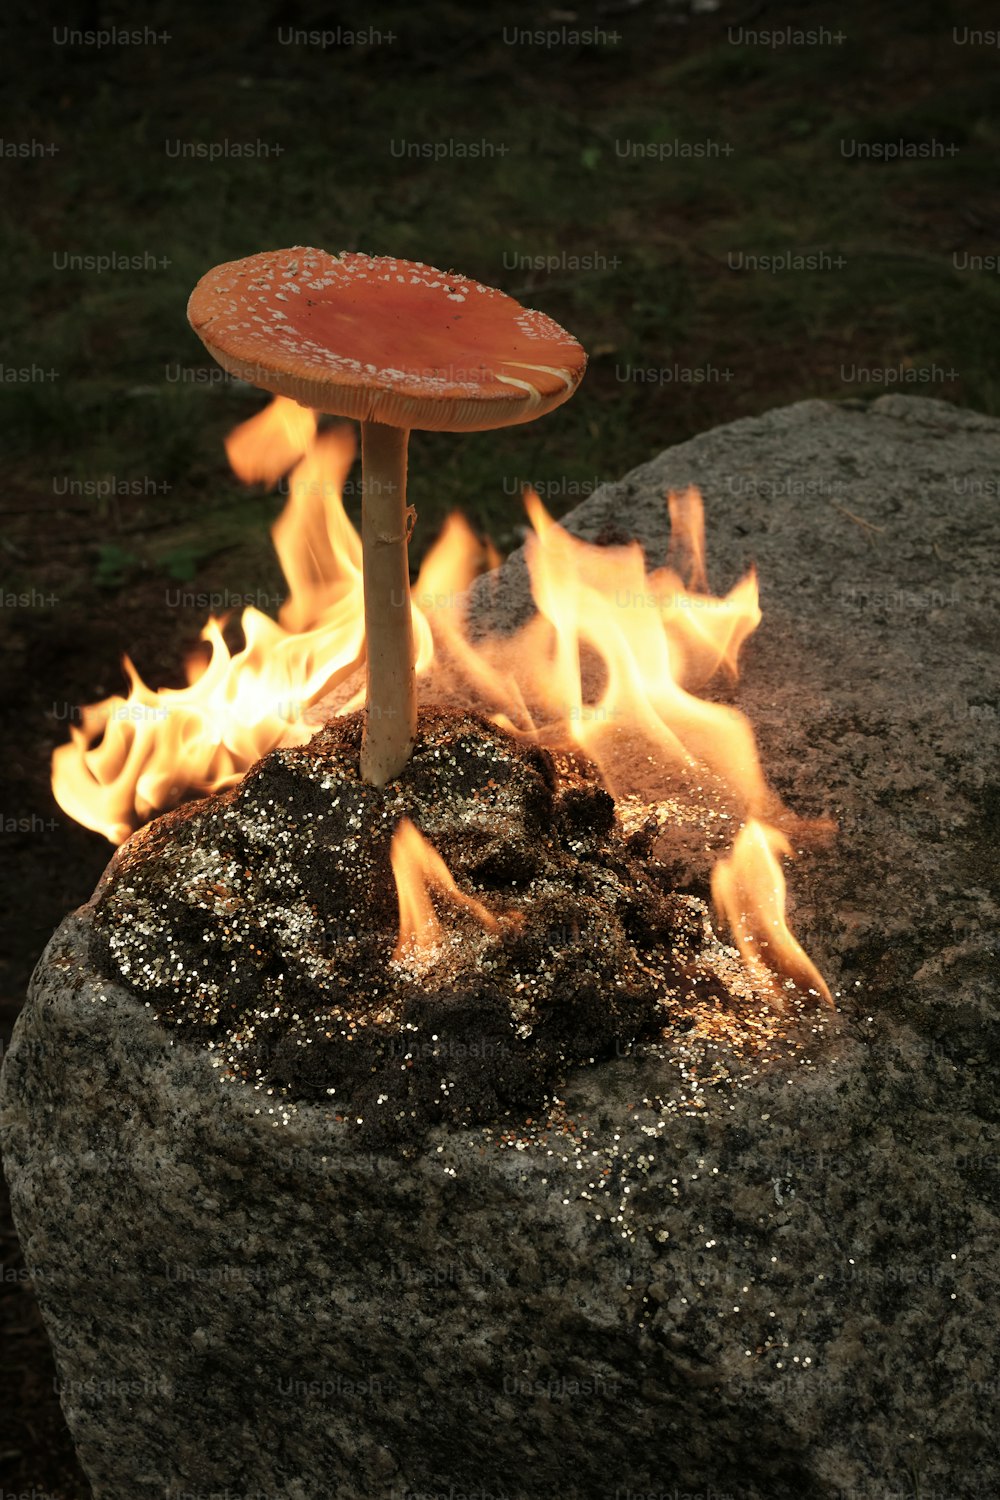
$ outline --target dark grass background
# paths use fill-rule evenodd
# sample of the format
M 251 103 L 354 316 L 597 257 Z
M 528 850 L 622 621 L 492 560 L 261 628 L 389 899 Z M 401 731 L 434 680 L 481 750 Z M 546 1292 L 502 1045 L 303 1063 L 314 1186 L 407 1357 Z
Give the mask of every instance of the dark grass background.
M 661 449 L 713 425 L 809 396 L 863 401 L 895 388 L 998 413 L 1000 276 L 966 261 L 1000 256 L 1000 50 L 967 34 L 1000 26 L 994 4 L 890 0 L 851 4 L 610 2 L 578 10 L 498 3 L 481 9 L 449 3 L 319 6 L 249 1 L 228 7 L 77 6 L 43 17 L 27 4 L 7 5 L 0 21 L 3 317 L 0 329 L 2 729 L 0 1043 L 7 1038 L 32 966 L 59 918 L 88 897 L 111 850 L 101 838 L 69 823 L 50 797 L 47 761 L 81 705 L 121 688 L 124 649 L 154 685 L 174 683 L 208 611 L 175 603 L 177 592 L 284 592 L 267 534 L 281 497 L 238 485 L 226 468 L 222 437 L 265 399 L 239 384 L 208 379 L 210 362 L 185 322 L 186 297 L 212 264 L 267 248 L 304 244 L 417 258 L 492 283 L 561 320 L 590 351 L 590 370 L 574 401 L 535 425 L 470 436 L 414 434 L 410 494 L 419 512 L 415 564 L 455 506 L 506 549 L 519 539 L 521 480 L 536 482 L 555 513 Z M 66 1499 L 89 1494 L 62 1423 L 45 1336 L 4 1204 L 0 1301 L 0 1492 Z M 170 33 L 151 45 L 63 45 L 61 32 L 111 26 Z M 593 44 L 510 44 L 514 30 L 599 28 Z M 819 256 L 820 270 L 740 270 L 740 256 Z M 402 156 L 404 145 L 486 143 L 481 159 Z M 826 28 L 821 43 L 763 46 L 746 32 Z M 333 46 L 284 43 L 289 29 L 367 31 Z M 67 256 L 140 257 L 137 269 L 70 269 Z M 902 160 L 861 159 L 857 143 L 904 143 Z M 628 142 L 667 147 L 664 161 L 627 155 Z M 891 384 L 859 371 L 930 372 Z M 139 493 L 94 494 L 110 481 Z M 227 148 L 222 161 L 183 151 Z

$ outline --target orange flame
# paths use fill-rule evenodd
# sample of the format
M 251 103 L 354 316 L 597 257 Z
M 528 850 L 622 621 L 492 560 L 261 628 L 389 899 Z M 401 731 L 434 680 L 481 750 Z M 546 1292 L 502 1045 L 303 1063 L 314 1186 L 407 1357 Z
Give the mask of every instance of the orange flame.
M 708 589 L 705 558 L 703 510 L 700 493 L 694 486 L 688 486 L 684 491 L 678 492 L 671 491 L 668 496 L 668 506 L 671 529 L 670 556 L 680 558 L 690 587 L 707 594 Z
M 692 696 L 684 682 L 705 683 L 721 665 L 735 675 L 739 648 L 760 620 L 755 578 L 751 575 L 721 600 L 689 592 L 678 575 L 666 567 L 648 574 L 639 544 L 598 549 L 575 538 L 550 518 L 535 493 L 528 491 L 526 504 L 535 534 L 529 537 L 526 552 L 534 601 L 551 634 L 531 684 L 533 696 L 543 698 L 548 718 L 594 760 L 611 792 L 619 796 L 638 787 L 624 784 L 618 769 L 623 738 L 631 742 L 634 779 L 637 744 L 656 767 L 664 763 L 707 766 L 738 794 L 747 810 L 758 812 L 770 801 L 749 721 L 736 710 Z M 599 666 L 603 685 L 592 703 L 584 694 L 583 648 Z M 688 506 L 697 530 L 701 525 L 701 498 L 691 491 Z
M 425 960 L 442 939 L 443 931 L 431 899 L 431 889 L 452 903 L 470 912 L 483 927 L 491 930 L 497 927 L 496 919 L 480 902 L 460 891 L 441 856 L 408 818 L 404 817 L 397 826 L 392 839 L 390 856 L 398 894 L 400 919 L 399 936 L 393 956 L 396 961 Z
M 315 435 L 317 425 L 315 412 L 286 397 L 276 396 L 266 408 L 234 429 L 224 441 L 231 468 L 246 483 L 258 482 L 274 483 L 307 451 Z
M 695 695 L 714 677 L 735 681 L 741 648 L 761 620 L 756 577 L 752 569 L 722 597 L 709 594 L 705 570 L 704 519 L 700 493 L 690 487 L 669 495 L 671 546 L 669 563 L 649 571 L 639 543 L 602 547 L 580 540 L 554 521 L 532 490 L 524 495 L 531 527 L 525 551 L 536 614 L 511 636 L 473 636 L 466 624 L 467 591 L 476 576 L 498 566 L 499 558 L 458 515 L 450 516 L 413 586 L 413 624 L 422 696 L 478 708 L 517 734 L 548 744 L 577 746 L 594 761 L 612 794 L 655 803 L 671 780 L 712 778 L 745 826 L 715 875 L 714 890 L 748 965 L 783 971 L 829 998 L 825 984 L 784 924 L 784 882 L 777 856 L 790 851 L 772 822 L 781 805 L 766 781 L 750 723 L 736 708 Z M 276 621 L 252 607 L 242 612 L 243 647 L 231 653 L 223 634 L 224 619 L 210 618 L 201 635 L 211 654 L 189 664 L 186 688 L 151 690 L 126 658 L 129 692 L 89 706 L 53 757 L 53 794 L 66 813 L 118 844 L 146 819 L 185 797 L 235 784 L 255 761 L 275 746 L 305 743 L 325 719 L 363 704 L 364 627 L 361 541 L 343 506 L 343 489 L 357 450 L 352 426 L 336 423 L 317 435 L 316 414 L 280 397 L 231 434 L 227 446 L 235 471 L 247 481 L 273 480 L 291 466 L 289 500 L 271 535 L 289 589 Z M 425 904 L 407 917 L 409 939 L 435 921 L 426 882 L 456 898 L 456 887 L 439 859 L 414 830 L 397 835 Z M 413 838 L 428 851 L 430 862 L 415 860 Z
M 718 914 L 725 919 L 751 976 L 764 987 L 776 971 L 787 975 L 802 989 L 815 991 L 832 1005 L 832 997 L 826 983 L 788 928 L 785 914 L 787 885 L 776 855 L 791 857 L 792 847 L 781 831 L 752 819 L 741 828 L 728 858 L 718 861 L 712 873 L 712 895 Z
M 276 622 L 252 606 L 241 613 L 244 647 L 232 655 L 223 636 L 224 619 L 209 618 L 201 637 L 211 648 L 208 664 L 191 660 L 186 688 L 153 690 L 128 658 L 123 663 L 131 686 L 127 698 L 117 694 L 83 710 L 80 726 L 70 726 L 71 741 L 55 749 L 51 767 L 56 802 L 73 818 L 118 844 L 151 815 L 176 804 L 188 791 L 209 792 L 237 783 L 251 764 L 276 746 L 306 743 L 326 716 L 312 706 L 354 674 L 364 659 L 363 594 L 360 539 L 343 508 L 343 487 L 357 451 L 353 428 L 343 423 L 315 437 L 315 415 L 280 397 L 230 436 L 230 454 L 241 475 L 272 475 L 306 446 L 289 479 L 289 500 L 271 535 L 290 591 Z M 433 595 L 457 598 L 470 576 L 464 552 L 443 536 L 447 548 L 434 564 Z M 423 671 L 429 665 L 433 650 L 429 627 L 419 611 L 414 611 Z

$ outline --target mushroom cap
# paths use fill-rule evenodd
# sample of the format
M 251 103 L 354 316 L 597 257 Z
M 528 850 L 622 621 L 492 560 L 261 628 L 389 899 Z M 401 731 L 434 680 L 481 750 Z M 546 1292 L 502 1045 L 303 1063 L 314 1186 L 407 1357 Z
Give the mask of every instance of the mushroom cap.
M 404 428 L 447 431 L 476 431 L 529 421 L 558 406 L 572 394 L 584 373 L 587 358 L 580 344 L 549 317 L 471 279 L 408 260 L 298 247 L 258 254 L 214 267 L 199 281 L 188 303 L 188 320 L 215 359 L 233 375 L 322 412 Z

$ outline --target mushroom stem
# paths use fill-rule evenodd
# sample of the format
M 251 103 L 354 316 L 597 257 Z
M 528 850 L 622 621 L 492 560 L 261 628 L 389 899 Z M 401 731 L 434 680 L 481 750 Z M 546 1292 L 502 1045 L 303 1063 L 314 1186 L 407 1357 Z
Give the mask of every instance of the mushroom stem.
M 411 756 L 416 730 L 415 657 L 411 613 L 407 539 L 415 516 L 406 503 L 408 430 L 372 421 L 362 421 L 362 532 L 364 599 L 367 663 L 367 708 L 359 768 L 364 781 L 379 787 L 400 774 Z

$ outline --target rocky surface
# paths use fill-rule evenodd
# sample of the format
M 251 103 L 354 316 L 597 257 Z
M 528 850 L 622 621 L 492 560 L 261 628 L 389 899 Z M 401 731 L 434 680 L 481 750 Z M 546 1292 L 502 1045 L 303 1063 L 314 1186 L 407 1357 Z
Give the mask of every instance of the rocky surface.
M 436 1125 L 416 1155 L 367 1146 L 322 1103 L 288 1109 L 254 1090 L 222 1086 L 209 1060 L 88 963 L 93 908 L 67 919 L 42 960 L 3 1072 L 3 1145 L 17 1223 L 59 1362 L 64 1407 L 99 1500 L 132 1500 L 201 1491 L 304 1500 L 317 1494 L 635 1500 L 684 1494 L 756 1500 L 992 1497 L 1000 1486 L 997 1436 L 1000 1167 L 996 975 L 1000 922 L 992 879 L 998 837 L 995 565 L 1000 424 L 935 402 L 887 396 L 864 409 L 811 401 L 708 433 L 666 453 L 584 503 L 570 521 L 581 536 L 626 523 L 659 563 L 668 534 L 663 489 L 697 482 L 707 499 L 710 578 L 725 587 L 751 558 L 760 566 L 764 622 L 746 650 L 737 700 L 756 726 L 772 782 L 799 814 L 836 818 L 838 837 L 804 850 L 789 875 L 797 930 L 839 996 L 835 1021 L 765 1007 L 755 1016 L 706 1015 L 686 1033 L 573 1072 L 545 1115 L 475 1128 Z M 525 577 L 516 557 L 481 610 L 509 623 L 524 605 Z

